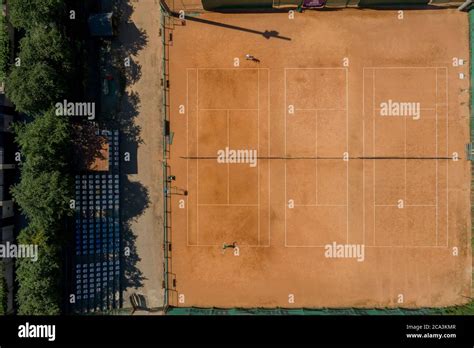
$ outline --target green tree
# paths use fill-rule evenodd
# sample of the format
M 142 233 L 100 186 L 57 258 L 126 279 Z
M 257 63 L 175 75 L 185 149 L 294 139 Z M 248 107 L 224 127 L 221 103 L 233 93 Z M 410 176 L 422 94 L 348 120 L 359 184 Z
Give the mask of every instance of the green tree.
M 21 232 L 18 238 L 18 243 L 38 245 L 39 251 L 38 260 L 22 259 L 17 260 L 16 276 L 18 284 L 17 301 L 19 314 L 34 315 L 55 315 L 60 313 L 60 289 L 59 284 L 61 264 L 58 251 L 61 243 L 61 237 L 60 233 L 64 217 L 71 213 L 69 202 L 72 197 L 71 178 L 68 173 L 69 167 L 70 129 L 69 120 L 64 117 L 56 116 L 54 109 L 50 108 L 45 114 L 37 117 L 32 122 L 25 124 L 18 124 L 14 125 L 15 139 L 19 146 L 24 159 L 20 168 L 22 180 L 11 189 L 13 198 L 29 221 L 29 226 Z
M 5 81 L 9 69 L 10 63 L 10 41 L 7 21 L 5 16 L 0 15 L 0 81 Z
M 20 148 L 24 160 L 20 168 L 21 172 L 21 181 L 10 189 L 14 199 L 21 209 L 31 222 L 44 228 L 53 227 L 62 222 L 63 218 L 70 213 L 69 202 L 72 197 L 71 186 L 71 179 L 68 172 L 70 141 L 69 121 L 64 117 L 56 116 L 52 108 L 42 116 L 37 117 L 34 121 L 27 124 L 16 124 L 14 130 L 16 135 L 15 139 Z
M 8 3 L 10 20 L 13 26 L 16 28 L 28 30 L 36 26 L 42 25 L 46 25 L 58 19 L 60 15 L 65 9 L 65 0 L 9 0 Z
M 33 224 L 46 228 L 56 228 L 71 211 L 69 207 L 71 196 L 71 191 L 70 178 L 59 171 L 37 173 L 24 166 L 21 171 L 21 181 L 12 188 L 11 191 L 15 202 L 19 205 L 22 212 L 29 220 Z
M 67 170 L 69 158 L 68 156 L 70 148 L 70 127 L 69 120 L 65 117 L 55 115 L 54 109 L 51 109 L 42 116 L 36 118 L 35 121 L 25 124 L 15 124 L 13 129 L 15 134 L 15 141 L 19 146 L 24 157 L 25 168 L 36 173 L 51 171 L 63 171 Z
M 27 35 L 20 40 L 20 56 L 21 66 L 26 67 L 33 66 L 40 62 L 46 63 L 47 65 L 59 70 L 64 74 L 68 73 L 71 69 L 71 51 L 69 43 L 56 26 L 38 26 L 30 30 Z
M 7 78 L 6 85 L 6 95 L 15 105 L 18 111 L 23 112 L 32 116 L 36 116 L 46 111 L 54 104 L 64 98 L 67 88 L 65 77 L 61 72 L 43 62 L 28 66 L 14 67 Z
M 21 315 L 56 315 L 60 314 L 60 286 L 59 282 L 60 276 L 60 270 L 59 253 L 50 231 L 44 229 L 33 223 L 19 233 L 18 239 L 19 243 L 26 244 L 33 244 L 38 245 L 38 260 L 34 261 L 30 259 L 22 258 L 18 259 L 16 263 L 17 268 L 16 275 L 18 283 L 18 290 L 16 299 L 18 304 L 18 313 Z

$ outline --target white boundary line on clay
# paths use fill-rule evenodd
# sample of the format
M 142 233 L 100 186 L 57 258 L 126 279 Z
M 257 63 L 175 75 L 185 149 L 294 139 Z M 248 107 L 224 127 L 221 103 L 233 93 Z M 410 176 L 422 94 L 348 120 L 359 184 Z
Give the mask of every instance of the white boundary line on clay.
M 446 157 L 449 157 L 449 126 L 448 109 L 449 105 L 448 92 L 448 68 L 436 66 L 434 67 L 363 67 L 363 112 L 365 118 L 365 69 L 372 69 L 373 77 L 372 79 L 373 93 L 372 97 L 373 101 L 373 145 L 374 157 L 375 155 L 375 70 L 392 69 L 417 69 L 430 70 L 434 69 L 435 73 L 435 94 L 435 108 L 425 108 L 420 110 L 435 111 L 435 120 L 436 124 L 435 137 L 436 157 L 438 157 L 438 107 L 444 105 L 446 108 L 446 134 L 447 138 L 446 143 Z M 436 207 L 436 216 L 435 220 L 436 226 L 436 246 L 438 246 L 438 240 L 439 236 L 438 227 L 438 221 L 439 217 L 438 212 L 439 208 L 438 189 L 438 161 L 436 158 L 435 181 L 436 186 L 435 195 L 436 204 L 429 204 L 423 205 L 419 204 L 415 205 L 404 205 L 407 207 Z M 446 88 L 445 92 L 446 94 L 445 103 L 438 103 L 438 70 L 442 69 L 445 70 Z M 449 176 L 448 172 L 449 162 L 446 165 L 446 221 L 446 235 L 447 233 L 446 242 L 446 248 L 449 244 L 449 217 L 448 213 L 449 205 L 448 197 L 449 193 L 449 183 L 448 185 Z M 397 206 L 396 204 L 392 205 L 388 204 L 375 204 L 375 163 L 373 164 L 374 172 L 373 176 L 374 186 L 374 192 L 373 201 L 374 205 L 373 210 L 374 226 L 373 224 L 374 234 L 374 246 L 376 246 L 375 239 L 375 207 L 388 206 Z M 407 179 L 406 176 L 406 158 L 405 160 L 405 202 L 406 200 Z M 406 118 L 405 120 L 405 158 L 406 156 Z M 363 219 L 364 221 L 364 230 L 365 228 L 365 213 Z
M 196 145 L 197 151 L 196 156 L 199 157 L 199 111 L 227 111 L 227 119 L 229 119 L 229 111 L 257 111 L 257 151 L 259 150 L 260 142 L 260 85 L 260 70 L 267 70 L 268 106 L 267 114 L 270 121 L 270 80 L 270 73 L 269 68 L 186 68 L 186 119 L 187 123 L 186 128 L 187 164 L 187 189 L 189 193 L 189 99 L 189 70 L 196 71 L 196 137 Z M 199 71 L 204 70 L 257 70 L 257 108 L 233 108 L 229 109 L 219 108 L 209 108 L 199 109 Z M 196 227 L 196 244 L 189 244 L 189 204 L 186 205 L 187 213 L 186 231 L 187 237 L 187 246 L 192 247 L 198 247 L 223 246 L 220 244 L 199 244 L 199 206 L 223 206 L 246 207 L 256 207 L 258 219 L 257 234 L 258 245 L 254 245 L 240 244 L 240 246 L 247 247 L 269 247 L 271 238 L 270 231 L 270 197 L 269 198 L 268 209 L 269 221 L 268 230 L 269 236 L 268 245 L 260 245 L 260 168 L 257 169 L 257 181 L 258 203 L 256 204 L 225 204 L 199 203 L 198 197 L 199 183 L 199 159 L 196 162 Z M 270 150 L 270 134 L 268 137 L 268 146 Z M 267 132 L 270 133 L 270 126 Z M 270 167 L 268 173 L 270 176 Z M 227 189 L 229 190 L 229 182 Z M 189 198 L 187 196 L 187 204 Z M 270 188 L 268 194 L 270 195 Z M 229 134 L 226 136 L 229 138 Z
M 295 108 L 294 111 L 307 111 L 316 112 L 316 126 L 317 124 L 318 111 L 345 111 L 346 115 L 346 152 L 349 152 L 349 137 L 348 120 L 349 116 L 348 103 L 348 68 L 342 67 L 315 67 L 311 68 L 284 68 L 284 145 L 285 156 L 287 156 L 287 118 L 288 114 L 287 95 L 287 70 L 295 70 L 299 71 L 304 70 L 343 70 L 345 73 L 345 108 Z M 295 204 L 294 207 L 317 207 L 321 206 L 336 207 L 346 207 L 346 243 L 349 239 L 349 160 L 346 163 L 346 205 L 302 204 Z M 287 181 L 287 165 L 285 161 L 285 183 L 284 222 L 284 247 L 313 247 L 312 245 L 304 246 L 306 245 L 288 245 L 287 228 L 287 206 L 288 202 Z M 317 179 L 317 174 L 316 177 L 316 191 L 318 186 Z M 319 247 L 317 244 L 314 247 Z M 318 195 L 316 193 L 316 200 Z

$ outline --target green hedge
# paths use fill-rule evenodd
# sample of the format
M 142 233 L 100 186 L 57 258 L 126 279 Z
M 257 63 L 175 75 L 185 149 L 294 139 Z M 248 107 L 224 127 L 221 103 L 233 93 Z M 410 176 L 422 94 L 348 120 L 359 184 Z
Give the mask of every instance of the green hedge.
M 6 83 L 6 94 L 13 103 L 18 111 L 25 113 L 31 116 L 36 116 L 44 112 L 57 102 L 63 100 L 68 91 L 68 77 L 71 71 L 71 51 L 69 43 L 59 29 L 53 25 L 31 28 L 20 41 L 19 66 L 15 64 L 8 76 Z
M 10 21 L 15 28 L 20 29 L 29 30 L 38 26 L 43 26 L 56 21 L 63 14 L 66 7 L 64 0 L 8 0 L 8 8 Z
M 260 8 L 273 8 L 273 0 L 202 0 L 203 9 L 207 10 L 230 9 L 239 9 Z
M 7 75 L 9 70 L 10 62 L 10 42 L 7 19 L 4 16 L 0 15 L 0 81 L 5 81 Z
M 33 244 L 38 245 L 38 259 L 36 262 L 26 258 L 19 258 L 16 263 L 17 269 L 17 279 L 19 286 L 16 299 L 18 306 L 18 314 L 23 315 L 55 315 L 60 314 L 60 255 L 54 234 L 31 223 L 28 227 L 21 231 L 18 239 L 19 243 L 26 244 Z
M 0 315 L 5 315 L 7 311 L 8 291 L 7 285 L 4 272 L 4 265 L 2 261 L 0 261 Z
M 19 182 L 11 188 L 13 199 L 27 219 L 29 226 L 21 231 L 17 239 L 19 243 L 38 245 L 38 260 L 18 259 L 16 263 L 16 280 L 18 284 L 16 299 L 19 314 L 28 315 L 55 315 L 61 312 L 61 276 L 62 262 L 60 251 L 65 239 L 64 232 L 65 221 L 72 211 L 69 206 L 73 191 L 72 178 L 70 170 L 71 126 L 68 118 L 55 115 L 54 105 L 69 96 L 70 75 L 74 71 L 71 63 L 72 51 L 71 44 L 65 34 L 64 17 L 66 6 L 66 0 L 8 0 L 9 20 L 24 36 L 19 42 L 19 64 L 14 64 L 8 74 L 5 84 L 6 95 L 15 105 L 16 110 L 31 116 L 28 123 L 14 125 L 15 140 L 19 147 L 23 162 L 19 165 L 21 177 Z
M 64 220 L 70 212 L 69 203 L 72 198 L 72 181 L 68 171 L 68 152 L 70 140 L 69 124 L 67 118 L 56 116 L 52 109 L 28 124 L 14 126 L 16 139 L 24 159 L 20 167 L 21 175 L 21 181 L 11 189 L 13 198 L 29 221 L 30 225 L 19 234 L 18 241 L 23 244 L 37 244 L 39 251 L 38 260 L 21 259 L 17 260 L 17 271 L 18 291 L 17 296 L 18 310 L 19 314 L 38 315 L 48 315 L 59 314 L 60 292 L 60 276 L 61 260 L 59 256 L 59 251 L 64 238 L 62 234 Z

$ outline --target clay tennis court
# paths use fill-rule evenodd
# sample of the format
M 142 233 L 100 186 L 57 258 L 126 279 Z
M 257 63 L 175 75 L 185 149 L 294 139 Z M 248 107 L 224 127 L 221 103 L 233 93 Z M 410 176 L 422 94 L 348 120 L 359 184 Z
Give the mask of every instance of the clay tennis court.
M 466 160 L 465 148 L 469 141 L 468 17 L 454 10 L 430 11 L 405 11 L 403 21 L 397 18 L 397 11 L 347 10 L 332 12 L 306 12 L 289 19 L 287 13 L 231 14 L 207 13 L 188 18 L 184 25 L 176 18 L 169 43 L 169 104 L 172 139 L 168 164 L 173 176 L 171 202 L 171 260 L 169 266 L 169 305 L 188 307 L 430 307 L 465 303 L 470 295 L 471 284 L 470 207 L 470 162 Z M 363 245 L 363 254 L 327 255 L 327 245 L 360 251 Z M 259 62 L 244 59 L 246 54 L 252 54 Z M 453 64 L 453 57 L 462 59 L 462 64 Z M 222 248 L 235 242 L 238 248 Z

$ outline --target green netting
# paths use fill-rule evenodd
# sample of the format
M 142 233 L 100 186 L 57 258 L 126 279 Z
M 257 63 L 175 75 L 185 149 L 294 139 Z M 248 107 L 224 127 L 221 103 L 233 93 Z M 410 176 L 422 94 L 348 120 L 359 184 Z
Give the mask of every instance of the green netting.
M 361 7 L 385 6 L 396 5 L 427 5 L 429 2 L 429 0 L 360 0 L 359 5 Z
M 303 2 L 303 0 L 273 0 L 273 7 L 278 8 L 276 7 L 293 6 L 301 6 Z
M 169 302 L 169 291 L 168 276 L 170 256 L 167 246 L 169 242 L 169 220 L 168 222 L 169 211 L 168 207 L 170 203 L 168 194 L 169 190 L 168 174 L 168 162 L 167 164 L 169 148 L 168 138 L 165 130 L 169 121 L 169 115 L 167 106 L 168 102 L 167 77 L 168 79 L 167 52 L 168 54 L 166 41 L 167 29 L 167 21 L 170 15 L 163 3 L 160 3 L 160 15 L 162 35 L 162 76 L 162 102 L 161 109 L 163 124 L 163 164 L 162 168 L 163 190 L 163 232 L 164 254 L 164 268 L 163 272 L 164 280 L 164 306 L 166 307 Z
M 473 56 L 474 44 L 474 11 L 469 11 L 469 23 L 470 33 L 469 37 L 470 41 L 470 143 L 473 144 L 474 142 L 474 98 L 473 94 L 474 78 L 474 60 Z M 474 202 L 474 165 L 471 160 L 471 252 L 474 252 L 474 225 L 472 220 L 474 215 L 474 207 L 472 202 Z M 470 304 L 464 308 L 460 309 L 461 312 L 467 311 L 474 314 L 474 301 L 471 300 Z M 474 280 L 473 278 L 473 283 L 472 290 L 474 290 Z M 474 278 L 474 273 L 472 273 L 473 277 Z
M 404 309 L 400 308 L 386 309 L 370 309 L 348 308 L 335 309 L 325 308 L 316 309 L 308 308 L 293 309 L 281 308 L 270 309 L 264 308 L 234 308 L 230 309 L 214 308 L 204 308 L 192 307 L 184 308 L 170 307 L 167 313 L 169 315 L 425 315 L 442 314 L 444 310 L 427 308 L 421 309 Z
M 277 308 L 273 309 L 265 308 L 209 308 L 187 307 L 167 307 L 167 315 L 438 315 L 442 314 L 469 315 L 474 315 L 474 300 L 465 305 L 442 308 L 423 308 L 417 309 L 395 308 L 374 308 L 370 309 L 354 308 L 343 308 L 339 309 L 321 308 L 316 309 L 310 308 L 291 309 L 285 308 Z M 470 57 L 471 87 L 474 86 L 474 61 L 472 53 L 474 46 L 474 13 L 472 10 L 469 14 L 470 36 Z M 470 109 L 470 141 L 474 144 L 474 99 L 472 87 L 471 88 Z M 471 195 L 474 195 L 474 179 L 471 183 Z M 471 208 L 471 216 L 474 212 L 472 206 Z M 474 165 L 471 170 L 474 174 Z M 472 241 L 474 251 L 474 238 Z M 165 272 L 167 272 L 167 263 L 166 268 Z
M 273 8 L 273 0 L 202 0 L 203 9 L 207 10 L 230 9 L 241 9 L 262 8 Z
M 444 0 L 431 0 L 430 3 L 431 4 L 435 5 L 442 4 L 440 5 L 449 4 L 458 5 L 463 2 L 462 1 Z
M 347 6 L 349 1 L 347 0 L 327 0 L 325 7 L 332 8 L 336 8 L 345 7 Z
M 473 57 L 474 41 L 474 11 L 470 11 L 468 14 L 469 18 L 470 38 L 470 87 L 471 85 L 470 94 L 470 140 L 472 144 L 474 141 L 474 99 L 472 94 L 473 92 L 472 86 L 474 86 L 474 61 Z

